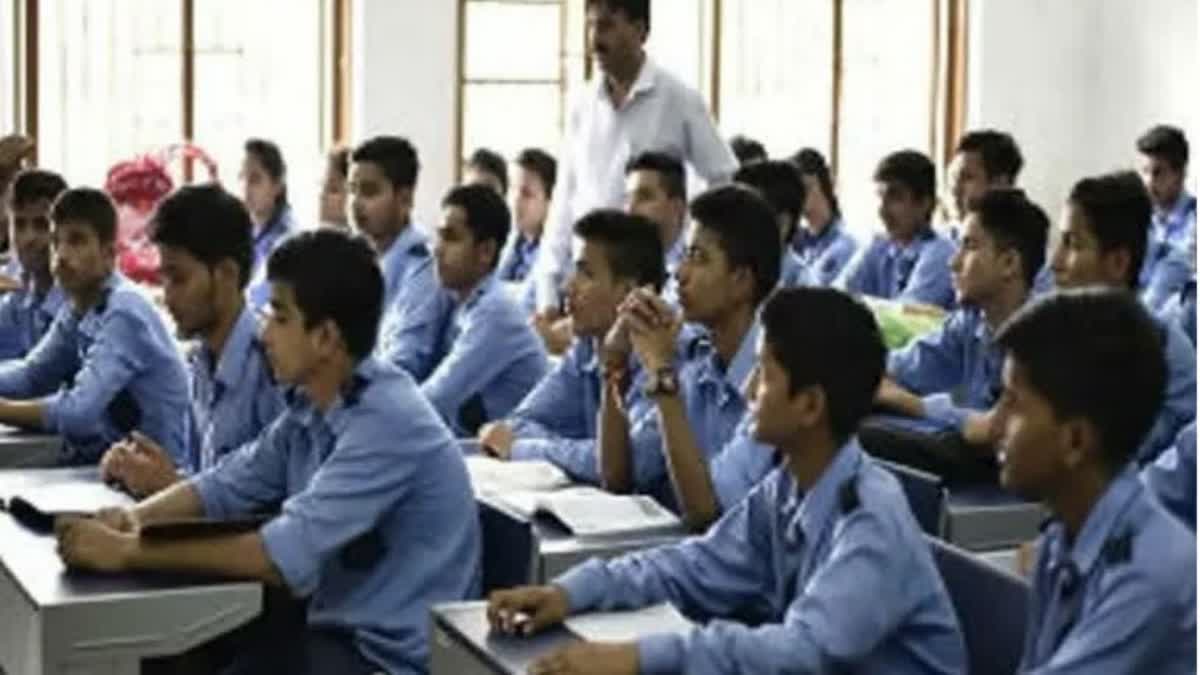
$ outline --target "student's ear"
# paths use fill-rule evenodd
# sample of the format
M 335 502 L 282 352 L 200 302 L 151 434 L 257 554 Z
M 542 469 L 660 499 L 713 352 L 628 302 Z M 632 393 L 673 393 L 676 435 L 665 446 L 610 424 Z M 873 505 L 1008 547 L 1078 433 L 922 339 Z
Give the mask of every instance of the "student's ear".
M 1098 434 L 1093 424 L 1082 418 L 1076 418 L 1067 421 L 1061 428 L 1061 444 L 1066 450 L 1063 459 L 1066 469 L 1076 470 L 1087 460 L 1088 456 L 1100 452 Z
M 319 356 L 329 357 L 341 350 L 345 350 L 345 344 L 340 333 L 340 330 L 332 319 L 327 318 L 316 325 L 310 335 L 315 349 Z
M 213 266 L 213 273 L 214 279 L 224 284 L 229 284 L 236 288 L 240 286 L 240 266 L 233 260 L 229 258 L 223 258 Z
M 1014 279 L 1023 278 L 1021 255 L 1015 248 L 1003 248 L 999 254 L 997 260 L 1004 277 L 1008 279 Z
M 1102 264 L 1106 276 L 1111 280 L 1125 286 L 1128 280 L 1135 272 L 1131 270 L 1132 264 L 1132 257 L 1130 251 L 1125 248 L 1117 248 L 1106 252 L 1102 253 Z
M 414 189 L 409 187 L 395 188 L 395 198 L 397 203 L 397 207 L 400 212 L 404 214 L 410 214 L 413 207 Z
M 809 429 L 818 426 L 827 415 L 827 401 L 824 389 L 817 385 L 810 385 L 799 390 L 792 395 L 790 405 L 793 418 L 802 428 Z
M 749 266 L 736 267 L 733 271 L 733 287 L 738 298 L 742 298 L 749 304 L 754 305 L 754 300 L 756 280 L 752 270 Z
M 477 243 L 476 247 L 477 261 L 482 269 L 494 268 L 498 261 L 499 249 L 501 244 L 496 240 L 490 239 Z

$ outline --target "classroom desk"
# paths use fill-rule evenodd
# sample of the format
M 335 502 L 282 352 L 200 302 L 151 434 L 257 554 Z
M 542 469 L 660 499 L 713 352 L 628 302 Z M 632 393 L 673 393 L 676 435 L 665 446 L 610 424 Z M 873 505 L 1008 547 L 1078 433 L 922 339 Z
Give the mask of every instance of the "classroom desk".
M 609 558 L 628 552 L 676 542 L 688 535 L 682 527 L 675 531 L 618 538 L 589 539 L 573 536 L 552 518 L 538 515 L 531 519 L 518 514 L 499 501 L 480 494 L 477 499 L 483 533 L 484 579 L 484 592 L 524 584 L 541 584 L 549 582 L 575 565 L 592 557 Z
M 62 444 L 62 439 L 57 435 L 43 432 L 26 430 L 0 423 L 0 469 L 52 467 L 56 464 Z
M 431 609 L 430 675 L 523 675 L 536 659 L 579 638 L 563 626 L 558 626 L 530 638 L 493 634 L 486 620 L 486 602 L 464 602 L 439 605 Z
M 970 551 L 986 551 L 1011 548 L 1038 537 L 1047 512 L 1041 503 L 1021 500 L 998 486 L 978 485 L 976 486 L 949 487 L 942 539 Z
M 8 514 L 0 513 L 0 638 L 0 668 L 11 675 L 85 673 L 136 675 L 142 658 L 179 654 L 248 622 L 261 611 L 262 589 L 259 583 L 202 581 L 174 575 L 100 575 L 66 571 L 56 552 L 55 537 L 35 534 L 16 523 Z M 98 481 L 96 467 L 61 469 L 0 471 L 0 495 L 8 496 L 29 488 Z

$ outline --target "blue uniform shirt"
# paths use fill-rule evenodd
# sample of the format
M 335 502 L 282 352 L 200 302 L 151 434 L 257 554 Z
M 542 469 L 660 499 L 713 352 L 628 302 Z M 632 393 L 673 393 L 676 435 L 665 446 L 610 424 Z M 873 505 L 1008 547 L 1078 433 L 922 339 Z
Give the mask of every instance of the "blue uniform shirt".
M 679 368 L 679 386 L 689 424 L 702 455 L 709 466 L 709 473 L 720 505 L 724 509 L 739 501 L 772 467 L 774 452 L 751 441 L 746 420 L 748 405 L 741 391 L 755 364 L 755 348 L 760 327 L 756 320 L 747 332 L 728 366 L 721 364 L 719 356 L 706 335 L 697 336 L 684 350 L 686 359 Z M 675 508 L 675 495 L 670 480 L 657 409 L 652 400 L 644 399 L 644 404 L 628 411 L 634 483 L 635 490 L 652 495 L 666 506 Z
M 1157 505 L 1130 468 L 1117 475 L 1091 510 L 1072 544 L 1061 522 L 1050 522 L 1040 541 L 1020 673 L 1058 674 L 1065 673 L 1153 673 L 1160 675 L 1195 672 L 1196 638 L 1195 604 L 1196 542 L 1193 533 Z
M 511 455 L 514 460 L 545 460 L 559 467 L 574 480 L 594 484 L 600 483 L 596 448 L 597 424 L 603 380 L 594 338 L 577 338 L 563 357 L 526 397 L 508 418 L 515 437 Z M 645 406 L 640 376 L 634 375 L 624 399 L 625 410 L 635 410 Z
M 1164 303 L 1158 315 L 1164 323 L 1177 326 L 1195 346 L 1197 337 L 1196 328 L 1197 316 L 1196 293 L 1196 280 L 1194 274 L 1180 291 L 1176 293 Z
M 867 247 L 859 249 L 842 270 L 833 285 L 847 292 L 951 308 L 954 303 L 954 292 L 951 284 L 949 262 L 955 251 L 955 246 L 948 238 L 927 227 L 907 245 L 903 246 L 883 236 L 876 236 Z
M 541 239 L 529 239 L 519 232 L 514 231 L 514 237 L 502 252 L 497 267 L 496 275 L 500 280 L 508 282 L 519 282 L 525 280 L 534 263 Z
M 280 240 L 298 229 L 290 206 L 285 205 L 254 235 L 253 246 L 253 262 L 250 279 L 246 292 L 246 297 L 252 308 L 258 309 L 266 305 L 270 299 L 270 286 L 267 276 L 267 261 Z
M 385 283 L 385 299 L 376 352 L 381 359 L 403 368 L 419 381 L 429 376 L 436 364 L 436 354 L 443 316 L 453 309 L 453 299 L 442 291 L 436 277 L 432 256 L 426 239 L 415 223 L 409 223 L 379 260 Z
M 864 453 L 856 440 L 846 443 L 807 494 L 801 491 L 786 468 L 775 470 L 702 536 L 606 562 L 591 560 L 554 581 L 566 591 L 571 612 L 633 608 L 668 601 L 691 619 L 707 623 L 683 635 L 651 635 L 637 641 L 641 673 L 819 673 L 832 672 L 899 673 L 966 673 L 966 653 L 954 610 L 925 541 L 897 481 Z
M 282 412 L 284 405 L 283 396 L 272 375 L 268 361 L 256 336 L 256 324 L 250 308 L 246 306 L 236 321 L 217 359 L 204 344 L 197 345 L 189 356 L 192 390 L 191 401 L 194 422 L 189 465 L 180 468 L 190 472 L 198 472 L 213 467 L 233 450 L 258 438 L 262 431 Z
M 903 387 L 922 398 L 927 417 L 961 430 L 968 414 L 974 411 L 987 411 L 996 402 L 1001 386 L 1001 372 L 1003 353 L 994 343 L 992 332 L 981 311 L 975 308 L 961 308 L 952 312 L 938 329 L 913 341 L 902 349 L 889 352 L 887 362 L 887 373 Z
M 1153 310 L 1157 310 L 1194 275 L 1195 236 L 1197 201 L 1195 197 L 1184 192 L 1169 210 L 1154 210 L 1147 236 L 1147 246 L 1139 278 L 1139 282 L 1145 302 Z
M 443 317 L 435 367 L 431 375 L 421 383 L 421 389 L 452 430 L 461 436 L 473 435 L 481 424 L 507 416 L 546 374 L 548 363 L 540 339 L 528 323 L 522 311 L 493 277 L 488 275 L 463 301 L 451 305 Z
M 105 283 L 102 300 L 80 317 L 70 303 L 64 305 L 46 335 L 25 358 L 0 364 L 0 397 L 42 400 L 47 429 L 64 437 L 66 463 L 95 462 L 112 443 L 138 429 L 161 444 L 178 466 L 188 466 L 188 440 L 190 431 L 189 396 L 186 368 L 182 358 L 160 315 L 143 295 L 119 273 L 112 274 Z
M 1196 353 L 1193 345 L 1177 326 L 1160 322 L 1164 333 L 1164 346 L 1168 377 L 1164 405 L 1138 451 L 1138 463 L 1145 464 L 1151 462 L 1164 450 L 1173 444 L 1180 430 L 1187 424 L 1195 420 L 1196 414 Z
M 25 287 L 7 294 L 0 298 L 0 360 L 20 358 L 26 355 L 41 339 L 48 331 L 51 324 L 66 301 L 65 295 L 58 285 L 54 284 L 43 294 L 39 296 L 33 289 L 30 281 L 26 281 Z
M 846 231 L 843 221 L 840 216 L 834 220 L 817 236 L 802 227 L 798 229 L 790 248 L 795 254 L 801 271 L 794 280 L 789 280 L 788 285 L 811 286 L 830 286 L 851 259 L 858 247 L 857 241 Z
M 1161 454 L 1153 463 L 1146 466 L 1141 473 L 1141 477 L 1148 488 L 1165 508 L 1195 532 L 1197 476 L 1196 453 L 1196 427 L 1194 421 L 1181 431 L 1174 445 Z
M 300 392 L 291 392 L 286 410 L 255 443 L 243 447 L 192 481 L 208 517 L 223 518 L 248 514 L 283 500 L 281 513 L 260 530 L 266 552 L 294 595 L 309 598 L 308 626 L 351 631 L 360 653 L 390 673 L 423 673 L 427 670 L 429 606 L 478 596 L 480 588 L 480 539 L 477 510 L 459 447 L 406 373 L 369 358 L 357 367 L 354 380 L 326 412 L 318 411 Z

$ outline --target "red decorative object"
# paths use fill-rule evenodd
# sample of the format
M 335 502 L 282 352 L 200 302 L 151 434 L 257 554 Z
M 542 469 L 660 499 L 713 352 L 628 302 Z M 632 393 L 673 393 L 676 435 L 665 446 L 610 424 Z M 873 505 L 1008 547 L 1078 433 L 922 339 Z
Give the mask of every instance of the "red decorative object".
M 119 268 L 124 275 L 137 282 L 158 285 L 160 261 L 157 249 L 150 241 L 147 227 L 155 208 L 175 187 L 167 168 L 173 160 L 197 160 L 204 165 L 211 181 L 218 181 L 217 164 L 206 151 L 190 143 L 177 144 L 118 163 L 108 171 L 104 188 L 116 204 L 118 215 L 117 252 Z

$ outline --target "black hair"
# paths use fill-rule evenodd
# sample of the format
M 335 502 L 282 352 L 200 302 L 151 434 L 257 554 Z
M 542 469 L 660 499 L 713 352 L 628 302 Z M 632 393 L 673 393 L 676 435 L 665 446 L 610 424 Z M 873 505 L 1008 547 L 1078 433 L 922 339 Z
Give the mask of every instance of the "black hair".
M 755 191 L 740 185 L 727 185 L 707 190 L 691 202 L 689 209 L 691 217 L 698 225 L 715 233 L 720 246 L 729 262 L 730 268 L 748 267 L 755 281 L 754 304 L 759 305 L 777 285 L 780 273 L 782 250 L 778 226 L 773 211 L 766 201 Z
M 764 161 L 768 159 L 768 155 L 762 143 L 752 138 L 740 134 L 732 137 L 729 142 L 730 148 L 741 165 L 760 161 Z
M 396 136 L 376 136 L 361 143 L 351 151 L 351 161 L 356 163 L 369 162 L 378 165 L 394 189 L 415 188 L 418 178 L 420 166 L 417 151 L 407 139 Z
M 289 284 L 307 328 L 311 328 L 321 321 L 330 320 L 336 325 L 352 358 L 358 360 L 366 358 L 374 348 L 383 302 L 383 280 L 373 249 L 362 237 L 330 229 L 320 229 L 299 232 L 282 240 L 268 260 L 267 271 L 269 281 Z
M 968 132 L 961 137 L 956 147 L 955 153 L 971 152 L 978 154 L 989 178 L 1004 177 L 1015 183 L 1024 164 L 1023 158 L 1018 145 L 1010 134 L 996 130 L 986 129 Z
M 598 209 L 587 214 L 577 221 L 574 227 L 574 234 L 585 240 L 597 242 L 602 245 L 610 269 L 614 277 L 632 282 L 638 287 L 650 285 L 657 291 L 661 289 L 666 279 L 663 246 L 654 223 L 644 217 L 613 209 Z
M 547 198 L 551 197 L 555 187 L 557 176 L 557 163 L 554 157 L 548 153 L 538 148 L 528 148 L 521 151 L 517 157 L 516 164 L 524 169 L 537 175 L 542 182 Z
M 681 161 L 670 154 L 654 151 L 647 151 L 634 156 L 628 161 L 625 167 L 625 176 L 637 171 L 649 171 L 657 173 L 668 197 L 683 200 L 687 200 L 685 170 Z
M 495 251 L 490 268 L 495 269 L 501 251 L 509 235 L 511 227 L 511 216 L 505 201 L 492 188 L 477 184 L 455 186 L 445 196 L 442 201 L 442 207 L 460 207 L 465 213 L 468 228 L 477 244 L 490 240 L 495 242 Z
M 1084 418 L 1097 429 L 1104 458 L 1114 472 L 1131 460 L 1152 426 L 1165 397 L 1167 371 L 1162 330 L 1133 293 L 1114 289 L 1090 288 L 1054 292 L 1031 301 L 1002 326 L 995 340 L 1027 373 L 1032 387 L 1047 400 L 1058 419 Z
M 784 241 L 790 241 L 803 213 L 806 197 L 806 189 L 799 172 L 794 165 L 786 161 L 772 160 L 764 160 L 741 166 L 734 175 L 733 180 L 756 190 L 766 201 L 777 214 L 784 214 L 789 222 L 789 231 L 785 233 Z
M 177 247 L 210 268 L 215 267 L 221 260 L 230 259 L 238 266 L 238 284 L 244 289 L 249 280 L 253 260 L 252 223 L 249 213 L 241 201 L 215 183 L 181 187 L 162 201 L 151 219 L 150 230 L 152 240 L 156 245 Z
M 874 181 L 888 183 L 897 183 L 903 186 L 916 198 L 927 197 L 934 201 L 936 188 L 935 181 L 935 166 L 926 154 L 913 150 L 902 150 L 885 156 L 878 165 L 874 174 Z
M 330 150 L 327 155 L 328 168 L 344 179 L 348 177 L 350 149 L 346 146 L 339 146 Z
M 115 207 L 111 199 L 105 192 L 94 188 L 78 187 L 63 191 L 54 202 L 50 215 L 52 221 L 57 224 L 76 223 L 85 225 L 92 230 L 102 244 L 110 244 L 115 241 L 117 216 Z
M 1151 200 L 1144 185 L 1136 173 L 1129 171 L 1121 171 L 1082 179 L 1074 185 L 1067 200 L 1083 213 L 1103 252 L 1125 249 L 1129 251 L 1130 260 L 1128 284 L 1132 289 L 1138 285 L 1139 276 L 1147 245 L 1147 236 L 1152 210 Z
M 856 431 L 860 422 L 873 409 L 875 395 L 883 375 L 886 351 L 875 317 L 864 305 L 841 291 L 819 287 L 797 287 L 777 290 L 768 299 L 762 312 L 765 341 L 788 375 L 790 392 L 794 394 L 803 388 L 815 385 L 823 389 L 830 427 L 835 438 L 841 443 Z
M 834 218 L 841 217 L 840 205 L 834 190 L 831 172 L 823 155 L 818 151 L 812 148 L 803 148 L 792 156 L 791 161 L 795 164 L 802 175 L 810 175 L 814 176 L 823 195 L 830 205 Z
M 502 194 L 508 194 L 509 180 L 507 164 L 504 158 L 499 154 L 487 148 L 477 148 L 468 159 L 468 166 L 495 176 L 499 180 Z
M 281 190 L 276 200 L 274 217 L 288 202 L 286 180 L 286 165 L 279 147 L 272 141 L 256 138 L 245 141 L 244 150 L 246 154 L 255 157 L 272 179 L 281 184 Z
M 27 169 L 19 172 L 12 183 L 10 197 L 12 208 L 20 208 L 42 200 L 52 202 L 69 187 L 63 177 L 56 173 L 40 169 Z
M 1036 276 L 1044 264 L 1047 239 L 1051 224 L 1046 214 L 1039 206 L 1028 199 L 1023 191 L 1018 189 L 992 189 L 968 204 L 968 212 L 978 214 L 979 223 L 1000 248 L 1013 248 L 1021 259 L 1022 271 L 1027 288 L 1032 288 Z
M 1137 148 L 1140 153 L 1160 158 L 1177 171 L 1183 171 L 1189 160 L 1189 146 L 1185 135 L 1178 127 L 1160 124 L 1153 127 L 1137 139 Z
M 594 6 L 602 6 L 612 12 L 620 12 L 631 22 L 642 22 L 645 27 L 646 34 L 649 35 L 651 24 L 651 0 L 586 0 L 585 9 Z

